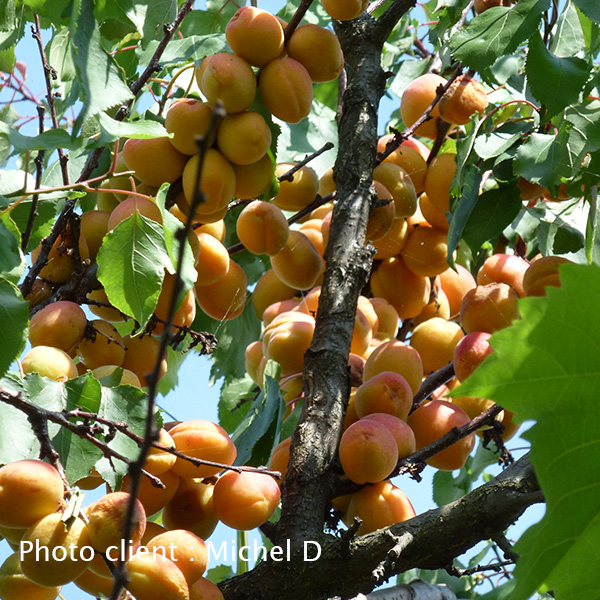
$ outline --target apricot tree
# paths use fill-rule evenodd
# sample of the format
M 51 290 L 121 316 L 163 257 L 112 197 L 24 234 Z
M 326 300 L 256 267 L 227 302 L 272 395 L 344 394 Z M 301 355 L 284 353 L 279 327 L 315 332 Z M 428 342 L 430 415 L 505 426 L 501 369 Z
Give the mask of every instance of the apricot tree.
M 15 551 L 0 568 L 0 598 L 55 598 L 70 580 L 90 596 L 147 600 L 355 598 L 398 576 L 397 594 L 467 598 L 598 598 L 598 391 L 600 263 L 599 195 L 600 127 L 597 57 L 600 46 L 600 10 L 592 0 L 404 0 L 293 0 L 241 6 L 230 0 L 104 0 L 6 0 L 0 7 L 0 162 L 0 309 L 4 317 L 0 341 L 0 534 Z M 212 356 L 211 383 L 220 383 L 219 425 L 199 413 L 191 421 L 167 423 L 156 403 L 157 393 L 177 395 L 177 370 L 200 354 Z M 232 572 L 209 565 L 206 542 L 219 520 L 240 532 L 259 527 L 268 554 L 249 571 Z M 424 512 L 402 492 L 402 478 L 420 479 L 425 468 L 436 469 L 432 494 L 439 508 Z M 511 525 L 536 503 L 546 503 L 546 516 L 513 545 Z M 32 35 L 44 78 L 34 82 L 32 65 L 21 60 L 19 41 Z M 532 449 L 516 461 L 511 440 L 524 420 L 534 423 L 524 435 Z M 87 507 L 84 493 L 107 482 L 109 492 Z M 485 554 L 471 559 L 458 558 L 480 542 L 487 542 Z M 176 549 L 175 556 L 145 558 L 156 547 Z M 50 558 L 32 559 L 34 544 L 48 548 Z M 318 559 L 306 560 L 306 546 L 319 549 Z M 498 462 L 503 469 L 493 478 L 488 469 Z

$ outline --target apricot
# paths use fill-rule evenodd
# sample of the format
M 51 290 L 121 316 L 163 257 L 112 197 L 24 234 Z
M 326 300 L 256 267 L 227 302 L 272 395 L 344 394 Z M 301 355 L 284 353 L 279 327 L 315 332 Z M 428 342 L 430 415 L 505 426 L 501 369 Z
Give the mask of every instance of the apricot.
M 272 202 L 277 206 L 283 210 L 290 211 L 300 211 L 314 201 L 317 193 L 319 183 L 318 178 L 314 170 L 308 166 L 304 166 L 294 173 L 292 181 L 282 180 L 280 183 L 279 190 Z M 285 162 L 277 164 L 275 171 L 275 176 L 280 177 L 296 166 L 296 163 Z
M 529 296 L 546 296 L 546 287 L 561 287 L 560 274 L 558 267 L 560 264 L 571 263 L 571 261 L 561 256 L 548 256 L 534 260 L 528 268 L 523 277 L 523 283 L 524 295 Z
M 157 475 L 158 479 L 163 483 L 164 488 L 155 487 L 150 479 L 144 476 L 141 477 L 138 498 L 145 512 L 149 516 L 155 514 L 166 506 L 173 498 L 179 486 L 180 479 L 173 471 L 169 470 Z M 121 490 L 124 492 L 129 492 L 130 486 L 130 479 L 127 474 L 123 479 Z M 168 455 L 175 459 L 174 455 Z
M 388 413 L 405 421 L 412 407 L 413 392 L 407 380 L 400 374 L 390 371 L 382 371 L 362 383 L 356 391 L 355 400 L 355 409 L 359 419 L 373 413 Z
M 520 177 L 517 183 L 517 187 L 519 188 L 520 192 L 521 199 L 527 201 L 536 199 L 542 196 L 548 190 L 541 185 L 534 183 L 530 182 L 522 177 Z
M 413 331 L 410 341 L 411 346 L 417 350 L 422 360 L 424 373 L 426 375 L 440 369 L 453 360 L 455 347 L 464 336 L 461 327 L 456 323 L 436 317 L 428 320 L 418 325 Z
M 290 299 L 295 295 L 296 289 L 283 282 L 277 275 L 273 269 L 268 269 L 259 279 L 252 293 L 252 303 L 259 318 L 262 318 L 264 312 L 268 306 L 275 302 Z
M 424 185 L 424 190 L 428 198 L 432 205 L 445 213 L 449 211 L 450 207 L 450 188 L 456 172 L 456 155 L 452 153 L 441 153 L 436 156 L 431 163 L 428 169 Z
M 396 310 L 402 320 L 417 316 L 429 302 L 431 287 L 429 279 L 416 274 L 407 267 L 401 257 L 397 256 L 383 260 L 376 271 L 372 273 L 370 282 L 373 295 L 386 299 Z
M 54 600 L 60 592 L 60 587 L 43 587 L 34 583 L 25 576 L 22 572 L 20 564 L 19 553 L 15 552 L 9 556 L 0 567 L 0 597 L 4 600 Z
M 450 311 L 449 302 L 446 295 L 441 288 L 432 293 L 432 297 L 430 301 L 420 313 L 413 320 L 413 325 L 416 326 L 432 318 L 438 317 L 446 320 L 450 320 Z
M 230 437 L 222 427 L 210 421 L 197 419 L 184 422 L 176 426 L 169 431 L 178 451 L 195 458 L 231 465 L 235 459 L 237 451 Z M 191 462 L 178 457 L 172 468 L 173 472 L 182 477 L 190 478 L 209 477 L 217 474 L 221 468 L 204 465 L 196 466 Z
M 38 585 L 50 587 L 62 586 L 80 576 L 88 568 L 88 562 L 83 559 L 91 554 L 91 548 L 87 554 L 83 548 L 90 545 L 90 538 L 88 529 L 82 519 L 78 517 L 74 518 L 67 527 L 62 520 L 62 512 L 55 512 L 44 517 L 32 525 L 27 531 L 22 539 L 20 548 L 21 570 L 26 577 Z M 38 557 L 36 550 L 39 546 L 40 550 Z
M 474 10 L 478 15 L 490 8 L 501 6 L 510 7 L 512 3 L 512 0 L 475 0 L 474 5 Z
M 270 147 L 272 134 L 264 118 L 258 112 L 246 111 L 245 112 L 229 115 L 221 122 L 217 134 L 217 145 L 223 156 L 233 163 L 240 165 L 247 165 L 255 162 L 264 157 Z
M 195 232 L 200 233 L 206 233 L 210 235 L 222 243 L 224 242 L 226 233 L 226 226 L 224 220 L 219 220 L 214 222 L 202 224 L 201 226 L 194 229 Z
M 325 82 L 337 79 L 344 66 L 344 59 L 339 41 L 333 32 L 315 24 L 304 24 L 297 28 L 292 35 L 286 47 L 288 56 L 302 64 L 308 72 L 313 82 Z
M 110 595 L 112 589 L 113 581 L 112 577 L 105 576 L 101 576 L 95 573 L 88 568 L 84 573 L 75 579 L 73 583 L 80 589 L 96 598 L 102 595 L 108 598 Z
M 449 402 L 441 400 L 433 400 L 421 406 L 409 416 L 408 423 L 415 435 L 417 451 L 421 449 L 435 441 L 455 427 L 460 427 L 470 422 L 468 415 L 458 406 Z M 426 460 L 428 464 L 441 470 L 453 470 L 462 468 L 474 446 L 475 440 L 475 434 L 471 434 Z
M 304 315 L 311 321 L 289 321 L 278 325 L 269 332 L 268 341 L 264 341 L 265 351 L 265 357 L 278 362 L 281 366 L 282 374 L 288 374 L 302 371 L 304 360 L 304 355 L 309 348 L 312 341 L 314 330 L 314 318 Z
M 426 193 L 422 193 L 419 199 L 419 206 L 421 213 L 428 224 L 445 232 L 448 232 L 449 228 L 449 223 L 445 212 L 432 204 Z
M 0 526 L 12 528 L 27 528 L 42 518 L 58 510 L 63 500 L 64 484 L 57 470 L 49 464 L 39 460 L 28 459 L 9 463 L 0 468 Z
M 273 162 L 268 154 L 257 161 L 247 165 L 243 165 L 231 164 L 235 175 L 235 182 L 234 197 L 241 199 L 249 199 L 258 198 L 268 190 L 273 180 L 274 172 Z
M 404 264 L 415 274 L 425 277 L 434 277 L 444 271 L 448 268 L 447 262 L 448 256 L 447 233 L 434 227 L 426 227 L 422 226 L 414 229 L 409 233 L 401 253 Z
M 65 283 L 70 279 L 77 267 L 73 251 L 74 245 L 74 239 L 68 227 L 57 239 L 52 246 L 48 254 L 48 260 L 46 264 L 39 273 L 40 277 L 52 283 Z M 78 248 L 81 261 L 84 261 L 89 258 L 89 250 L 85 238 L 80 235 L 78 242 Z M 41 245 L 32 251 L 31 256 L 32 265 L 36 262 L 41 250 Z
M 202 221 L 203 217 L 225 209 L 233 197 L 235 186 L 235 174 L 230 163 L 220 152 L 211 148 L 205 153 L 202 165 L 199 188 L 205 198 L 196 209 L 195 219 Z M 182 180 L 184 195 L 188 203 L 192 203 L 196 189 L 196 183 L 199 161 L 199 155 L 194 155 L 188 161 L 183 171 Z M 178 204 L 182 211 L 187 214 L 186 205 Z
M 189 586 L 191 585 L 203 575 L 206 570 L 208 563 L 208 551 L 206 545 L 203 540 L 194 534 L 186 530 L 178 529 L 174 529 L 160 534 L 152 538 L 146 545 L 149 551 L 163 552 L 163 556 L 173 561 L 183 574 Z
M 138 552 L 127 562 L 127 574 L 129 581 L 127 588 L 137 600 L 189 600 L 189 592 L 188 585 L 183 574 L 176 564 L 158 552 L 154 553 Z
M 355 402 L 356 388 L 352 388 L 347 405 L 343 423 L 343 431 L 345 431 L 353 424 L 359 421 L 359 418 L 356 412 L 355 407 Z
M 125 356 L 121 366 L 131 371 L 137 376 L 144 387 L 148 386 L 148 381 L 147 377 L 153 370 L 159 355 L 160 343 L 157 339 L 147 335 L 134 337 L 127 336 L 122 339 L 123 343 L 126 348 Z M 158 379 L 163 377 L 167 370 L 167 361 L 166 356 L 161 358 Z
M 90 303 L 88 306 L 90 311 L 95 315 L 106 321 L 115 322 L 123 321 L 125 317 L 118 309 L 111 307 L 105 291 L 102 287 L 87 293 L 86 298 L 90 300 L 107 304 L 109 306 L 100 306 Z
M 412 430 L 404 420 L 391 414 L 385 413 L 371 413 L 364 416 L 363 419 L 368 420 L 374 420 L 382 424 L 387 427 L 394 437 L 398 446 L 399 460 L 408 456 L 414 453 L 416 448 L 416 444 L 414 434 Z
M 438 110 L 440 117 L 449 123 L 459 125 L 465 124 L 469 122 L 472 115 L 478 112 L 481 116 L 488 104 L 487 94 L 481 84 L 471 76 L 464 74 L 456 78 L 443 95 L 438 104 Z
M 230 262 L 229 255 L 224 245 L 217 239 L 209 234 L 195 230 L 195 234 L 199 243 L 200 248 L 200 252 L 196 267 L 197 276 L 196 285 L 207 285 L 215 282 L 219 279 L 227 274 Z
M 214 508 L 213 497 L 214 485 L 204 483 L 199 479 L 182 479 L 173 499 L 163 508 L 163 524 L 169 529 L 184 529 L 205 540 L 212 534 L 218 522 Z
M 261 71 L 259 83 L 259 89 L 266 108 L 277 118 L 288 123 L 297 123 L 309 115 L 312 106 L 313 96 L 312 81 L 309 73 L 301 63 L 289 57 L 272 59 Z
M 348 427 L 343 434 L 339 446 L 339 457 L 344 472 L 351 481 L 359 484 L 379 482 L 388 477 L 395 467 L 398 461 L 398 446 L 394 437 L 387 427 L 374 420 L 359 420 Z
M 36 278 L 33 283 L 30 292 L 23 298 L 28 301 L 30 310 L 42 303 L 52 296 L 52 286 L 47 282 L 41 279 Z
M 511 286 L 517 293 L 522 298 L 525 294 L 523 287 L 523 277 L 530 265 L 527 261 L 520 257 L 515 255 L 501 254 L 494 254 L 485 260 L 477 275 L 477 285 L 483 285 L 494 282 L 499 283 L 505 283 Z
M 80 221 L 80 232 L 87 244 L 89 253 L 89 257 L 92 261 L 96 259 L 96 256 L 101 245 L 104 237 L 108 230 L 108 222 L 111 212 L 98 210 L 91 210 L 82 214 Z
M 422 192 L 424 188 L 424 183 L 428 167 L 426 160 L 427 156 L 423 157 L 421 151 L 415 144 L 415 140 L 411 138 L 405 141 L 389 155 L 385 158 L 383 162 L 390 162 L 398 165 L 408 174 L 418 194 Z M 385 150 L 387 143 L 394 137 L 392 133 L 379 138 L 377 146 L 377 150 L 380 154 Z
M 196 300 L 193 287 L 187 291 L 181 301 L 181 295 L 175 312 L 172 319 L 173 325 L 178 326 L 188 327 L 193 323 L 196 313 Z M 154 313 L 158 318 L 164 321 L 167 319 L 169 307 L 175 283 L 175 276 L 169 273 L 165 273 L 160 294 L 155 308 Z M 163 324 L 158 322 L 153 330 L 156 335 L 160 334 L 164 328 Z
M 127 369 L 122 369 L 121 377 L 117 385 L 131 385 L 140 388 L 142 387 L 140 380 L 133 372 Z M 115 370 L 121 368 L 115 365 L 103 365 L 92 370 L 92 374 L 96 379 L 101 380 L 102 378 L 110 376 Z
M 377 196 L 378 200 L 389 201 L 385 204 L 372 208 L 369 217 L 366 233 L 366 239 L 370 241 L 380 240 L 387 234 L 394 223 L 396 218 L 395 207 L 391 193 L 380 183 L 375 180 L 374 185 L 377 192 Z M 402 221 L 402 219 L 397 220 Z
M 414 394 L 419 390 L 423 376 L 423 367 L 421 359 L 417 351 L 412 347 L 404 343 L 397 340 L 391 340 L 378 346 L 370 355 L 365 364 L 363 378 L 365 382 L 379 373 L 386 371 L 393 371 L 403 376 L 409 384 Z
M 321 0 L 321 4 L 331 18 L 341 21 L 351 20 L 356 18 L 364 12 L 368 6 L 369 0 Z
M 134 196 L 130 196 L 118 205 L 112 212 L 109 218 L 107 226 L 109 232 L 118 226 L 117 225 L 132 215 L 141 215 L 158 223 L 162 224 L 162 215 L 158 206 L 154 201 L 142 197 Z
M 271 265 L 277 276 L 286 284 L 294 289 L 305 290 L 312 288 L 317 282 L 324 268 L 324 262 L 320 255 L 306 235 L 299 231 L 291 230 L 284 248 L 277 254 L 270 258 Z
M 29 328 L 29 341 L 33 347 L 41 345 L 51 346 L 68 352 L 82 339 L 87 322 L 84 311 L 78 304 L 68 301 L 58 301 L 44 307 L 32 316 Z
M 388 301 L 383 298 L 377 297 L 368 299 L 378 317 L 378 324 L 376 332 L 377 337 L 381 339 L 392 339 L 396 337 L 399 321 L 399 317 L 396 310 Z
M 454 356 L 454 367 L 456 378 L 461 382 L 465 381 L 479 365 L 484 359 L 488 355 L 493 351 L 489 343 L 490 333 L 480 332 L 473 332 L 468 334 L 460 340 L 455 349 Z
M 226 26 L 226 39 L 233 52 L 244 59 L 253 66 L 261 67 L 281 55 L 284 49 L 284 34 L 282 26 L 276 16 L 265 10 L 250 6 L 243 6 L 235 13 Z
M 448 82 L 442 77 L 432 73 L 428 73 L 417 78 L 406 87 L 401 98 L 400 109 L 402 120 L 406 127 L 411 127 L 425 111 L 436 97 L 436 91 L 439 86 L 443 86 Z M 432 110 L 430 114 L 430 119 L 421 124 L 415 131 L 416 135 L 433 139 L 437 139 L 438 131 L 437 121 L 439 114 L 437 104 Z
M 224 600 L 224 597 L 218 586 L 213 583 L 209 580 L 203 577 L 202 577 L 191 585 L 189 590 L 190 596 L 190 600 Z
M 308 220 L 301 224 L 298 230 L 305 234 L 309 239 L 322 258 L 323 256 L 324 258 L 325 250 L 324 240 L 322 230 L 322 221 L 318 219 L 311 219 L 313 220 Z
M 215 511 L 219 519 L 228 526 L 240 530 L 249 530 L 257 527 L 269 519 L 277 507 L 280 499 L 280 491 L 276 481 L 270 476 L 262 473 L 246 471 L 241 472 L 229 471 L 218 479 L 214 491 L 214 503 Z
M 388 162 L 384 162 L 377 166 L 373 172 L 373 179 L 381 183 L 390 193 L 394 201 L 396 218 L 411 216 L 415 212 L 417 205 L 417 194 L 411 179 L 405 170 L 401 167 L 394 163 Z
M 468 270 L 460 264 L 455 264 L 456 271 L 450 267 L 439 275 L 439 279 L 442 291 L 445 293 L 449 303 L 451 316 L 459 314 L 461 302 L 463 298 L 468 291 L 475 288 L 477 284 L 474 278 Z
M 290 447 L 292 439 L 290 436 L 279 443 L 272 451 L 268 467 L 272 471 L 279 471 L 281 474 L 279 481 L 280 486 L 285 476 L 290 456 Z
M 262 320 L 266 328 L 276 317 L 285 312 L 293 311 L 297 309 L 308 314 L 311 314 L 302 308 L 300 300 L 297 298 L 293 298 L 276 302 L 268 306 L 263 313 Z
M 49 346 L 39 345 L 31 349 L 23 358 L 21 362 L 21 366 L 24 374 L 35 372 L 42 376 L 59 382 L 63 382 L 77 377 L 78 373 L 76 365 L 69 355 L 63 350 Z
M 460 315 L 460 321 L 465 332 L 470 333 L 476 331 L 491 333 L 508 326 L 516 319 L 520 317 L 517 302 L 518 296 L 514 289 L 504 283 L 491 283 L 483 286 L 478 286 L 465 295 L 461 304 Z
M 88 528 L 91 545 L 99 552 L 105 552 L 111 546 L 119 547 L 122 537 L 123 525 L 129 501 L 130 494 L 123 492 L 113 492 L 107 494 L 89 506 L 87 510 L 88 520 Z M 131 540 L 134 545 L 141 540 L 146 524 L 146 514 L 140 501 L 136 498 L 132 522 Z
M 273 204 L 256 200 L 245 207 L 240 214 L 236 223 L 236 232 L 243 245 L 253 254 L 266 254 L 272 257 L 283 249 L 287 241 L 289 233 L 288 223 L 281 209 Z
M 284 420 L 290 415 L 297 403 L 302 401 L 303 397 L 303 378 L 302 373 L 296 373 L 282 377 L 280 381 L 280 392 L 286 404 L 286 410 L 284 414 Z
M 199 151 L 195 136 L 206 136 L 211 121 L 212 109 L 209 104 L 193 98 L 181 98 L 173 101 L 165 116 L 165 129 L 174 135 L 168 140 L 179 152 L 185 155 L 195 155 Z M 217 132 L 213 131 L 208 141 L 209 147 L 214 143 Z
M 111 324 L 102 320 L 94 320 L 90 322 L 95 334 L 92 339 L 84 338 L 77 346 L 77 354 L 86 367 L 93 370 L 95 368 L 104 365 L 114 365 L 119 366 L 123 365 L 125 354 L 125 346 L 122 338 L 115 327 Z
M 247 110 L 254 100 L 256 93 L 256 79 L 250 64 L 242 58 L 232 53 L 222 52 L 206 57 L 196 71 L 196 80 L 201 91 L 207 99 L 209 103 L 214 104 L 218 99 L 222 102 L 226 113 L 238 113 Z
M 136 177 L 141 181 L 155 187 L 160 187 L 164 182 L 172 183 L 180 177 L 186 162 L 186 156 L 176 150 L 167 137 L 156 137 L 158 138 L 135 139 L 128 139 L 122 147 L 122 156 L 128 169 L 134 171 Z
M 369 323 L 373 335 L 375 335 L 377 332 L 379 324 L 379 319 L 376 311 L 373 305 L 370 301 L 370 299 L 360 294 L 357 301 L 357 308 L 362 312 Z
M 207 315 L 217 320 L 230 320 L 235 318 L 243 312 L 245 305 L 246 298 L 247 276 L 242 268 L 230 258 L 229 268 L 226 274 L 215 282 L 207 285 L 195 285 L 196 297 L 199 306 Z
M 355 518 L 359 518 L 362 522 L 356 533 L 362 535 L 413 518 L 416 514 L 410 501 L 404 492 L 392 484 L 388 479 L 374 484 L 365 486 L 353 495 L 348 507 L 345 521 L 349 526 L 353 523 Z

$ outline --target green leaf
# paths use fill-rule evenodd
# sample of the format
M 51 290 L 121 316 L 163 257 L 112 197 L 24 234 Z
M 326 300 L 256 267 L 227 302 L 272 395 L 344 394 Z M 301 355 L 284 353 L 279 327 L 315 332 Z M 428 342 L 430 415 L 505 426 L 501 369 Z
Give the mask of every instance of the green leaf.
M 56 207 L 56 203 L 51 201 L 38 202 L 37 209 L 38 215 L 36 218 L 27 250 L 29 252 L 37 247 L 41 243 L 42 239 L 49 235 L 57 212 Z M 21 233 L 25 232 L 32 205 L 31 199 L 22 202 L 10 211 L 10 216 Z
M 239 379 L 226 378 L 221 388 L 221 392 L 218 411 L 219 419 L 219 424 L 223 427 L 230 433 L 234 431 L 249 411 L 252 403 L 250 401 L 259 393 L 259 388 L 249 375 L 245 374 L 243 378 Z
M 96 21 L 94 17 L 92 0 L 81 0 L 81 8 L 76 21 L 73 37 L 73 59 L 81 88 L 81 97 L 83 108 L 75 123 L 75 130 L 78 131 L 87 119 L 110 108 L 133 98 L 133 95 L 121 77 L 121 72 L 114 60 L 103 47 Z
M 526 72 L 529 86 L 535 98 L 546 106 L 550 115 L 556 114 L 569 105 L 577 101 L 590 74 L 590 68 L 587 62 L 581 59 L 572 57 L 564 58 L 559 58 L 548 51 L 539 32 L 530 39 L 526 65 Z
M 542 13 L 550 7 L 550 0 L 522 0 L 512 8 L 496 7 L 487 10 L 472 20 L 466 28 L 453 35 L 449 44 L 454 58 L 471 68 L 481 72 L 486 68 L 491 66 L 499 57 L 510 54 L 516 50 L 518 45 L 530 37 L 537 29 L 541 19 Z
M 578 11 L 571 2 L 567 2 L 566 6 L 558 19 L 556 27 L 556 32 L 552 40 L 551 49 L 556 56 L 565 57 L 573 56 L 579 52 L 583 52 L 586 48 L 584 33 L 579 17 Z
M 448 234 L 448 260 L 451 267 L 453 262 L 452 256 L 459 243 L 468 220 L 471 213 L 477 204 L 479 196 L 479 188 L 482 178 L 482 174 L 476 166 L 468 165 L 464 172 L 464 184 L 462 188 L 462 194 L 454 206 Z
M 20 153 L 33 150 L 40 150 L 44 149 L 49 152 L 58 148 L 77 149 L 83 145 L 84 141 L 80 139 L 72 139 L 68 132 L 62 129 L 55 129 L 46 131 L 36 136 L 27 136 L 20 133 L 17 129 L 12 127 L 6 123 L 0 122 L 0 136 L 6 139 L 14 148 L 13 153 Z
M 590 19 L 595 23 L 600 24 L 600 6 L 596 0 L 573 0 L 573 3 Z
M 582 162 L 587 154 L 595 151 L 600 148 L 600 101 L 596 100 L 585 100 L 581 103 L 572 105 L 565 111 L 565 117 L 572 126 L 568 133 L 568 142 L 567 146 L 570 156 L 569 160 L 571 164 L 578 167 Z
M 529 529 L 514 548 L 521 556 L 515 570 L 517 586 L 510 600 L 524 600 L 544 583 L 555 592 L 557 598 L 597 598 L 597 580 L 589 575 L 598 571 L 597 547 L 600 543 L 600 481 L 590 467 L 600 462 L 600 421 L 597 417 L 597 401 L 600 390 L 600 319 L 595 318 L 600 297 L 600 267 L 567 264 L 560 268 L 562 288 L 548 288 L 546 298 L 524 298 L 519 303 L 522 319 L 491 337 L 494 352 L 461 387 L 461 394 L 490 398 L 515 413 L 518 420 L 532 419 L 537 423 L 525 435 L 532 443 L 531 458 L 547 503 L 546 513 L 542 521 Z
M 144 139 L 167 136 L 168 134 L 163 125 L 155 121 L 143 119 L 131 122 L 119 122 L 110 117 L 105 113 L 99 113 L 98 118 L 101 132 L 95 141 L 98 147 L 106 145 L 120 138 L 127 138 Z
M 558 217 L 553 220 L 545 219 L 541 220 L 536 232 L 541 252 L 545 255 L 574 253 L 584 247 L 584 237 L 582 233 Z
M 208 570 L 204 576 L 212 582 L 216 584 L 231 578 L 235 576 L 235 573 L 230 565 L 219 565 Z M 217 556 L 214 558 L 219 558 L 219 548 L 217 548 L 216 551 Z
M 482 193 L 479 197 L 476 204 L 470 214 L 463 230 L 462 236 L 475 254 L 485 241 L 494 240 L 515 218 L 519 213 L 522 203 L 519 191 L 516 186 L 503 186 Z
M 588 217 L 586 229 L 586 242 L 585 244 L 586 254 L 587 263 L 600 265 L 600 216 L 598 204 L 598 191 L 596 187 L 592 192 L 591 198 L 589 198 L 590 207 Z
M 492 132 L 477 136 L 474 147 L 476 153 L 481 159 L 485 160 L 496 157 L 507 151 L 515 144 L 522 139 L 523 134 L 528 133 L 531 129 L 531 125 L 525 122 L 519 123 L 508 123 L 504 124 Z
M 256 466 L 267 465 L 273 449 L 279 443 L 281 423 L 285 409 L 285 404 L 280 396 L 279 385 L 277 380 L 267 375 L 265 379 L 265 387 L 253 402 L 247 414 L 231 436 L 238 450 L 235 464 Z
M 165 51 L 161 57 L 160 61 L 161 67 L 170 67 L 183 65 L 191 61 L 199 62 L 206 56 L 225 51 L 228 49 L 224 34 L 209 34 L 207 35 L 193 35 L 180 39 L 174 39 L 169 42 Z M 140 53 L 139 60 L 140 64 L 148 64 L 157 48 L 159 43 L 158 41 L 151 41 L 144 51 Z
M 55 69 L 59 80 L 63 82 L 68 81 L 72 81 L 76 75 L 76 71 L 72 56 L 71 47 L 71 33 L 70 29 L 65 27 L 56 31 L 46 47 L 46 53 L 49 64 Z
M 97 257 L 98 271 L 98 279 L 103 285 L 109 300 L 120 311 L 134 318 L 143 328 L 152 314 L 156 306 L 164 277 L 165 268 L 171 270 L 172 264 L 166 249 L 163 230 L 161 225 L 137 213 L 122 222 L 113 230 L 106 235 Z
M 20 354 L 23 350 L 26 344 L 29 321 L 29 304 L 23 298 L 18 288 L 12 283 L 4 279 L 0 279 L 0 320 L 3 324 L 0 330 L 0 375 L 4 374 L 12 363 Z
M 19 240 L 14 233 L 16 228 L 13 222 L 10 231 L 4 223 L 4 216 L 0 222 L 0 271 L 4 273 L 11 271 L 20 265 L 22 261 L 22 256 L 20 251 Z M 10 216 L 5 217 L 10 221 Z
M 16 4 L 15 0 L 5 0 L 0 6 L 0 31 L 8 31 L 14 27 L 16 18 Z

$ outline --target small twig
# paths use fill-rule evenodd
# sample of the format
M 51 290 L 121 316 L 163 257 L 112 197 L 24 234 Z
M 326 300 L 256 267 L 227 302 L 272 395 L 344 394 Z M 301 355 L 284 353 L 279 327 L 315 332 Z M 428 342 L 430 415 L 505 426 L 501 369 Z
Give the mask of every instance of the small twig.
M 284 31 L 284 38 L 286 47 L 293 33 L 312 4 L 313 0 L 301 0 L 299 5 L 292 17 L 288 23 Z
M 396 339 L 400 341 L 405 341 L 406 338 L 412 327 L 413 323 L 413 318 L 406 318 L 402 323 L 402 325 L 397 332 Z
M 314 152 L 310 154 L 305 156 L 305 158 L 297 163 L 290 169 L 282 175 L 277 177 L 279 182 L 286 181 L 292 182 L 294 174 L 313 160 L 325 152 L 333 148 L 334 144 L 331 142 L 326 142 L 321 148 Z
M 488 571 L 493 571 L 497 573 L 504 571 L 505 567 L 510 566 L 515 564 L 516 561 L 510 560 L 480 566 L 479 564 L 475 567 L 463 569 L 464 568 L 459 568 L 453 565 L 448 566 L 444 569 L 451 575 L 457 577 L 469 576 L 478 573 Z
M 432 394 L 436 389 L 452 380 L 455 374 L 453 362 L 450 362 L 439 370 L 430 374 L 423 382 L 413 399 L 413 405 L 411 409 L 411 413 L 415 411 L 422 402 Z
M 505 558 L 513 562 L 517 561 L 520 555 L 514 551 L 513 546 L 509 540 L 505 536 L 502 532 L 498 532 L 493 535 L 492 539 L 496 544 L 502 551 Z

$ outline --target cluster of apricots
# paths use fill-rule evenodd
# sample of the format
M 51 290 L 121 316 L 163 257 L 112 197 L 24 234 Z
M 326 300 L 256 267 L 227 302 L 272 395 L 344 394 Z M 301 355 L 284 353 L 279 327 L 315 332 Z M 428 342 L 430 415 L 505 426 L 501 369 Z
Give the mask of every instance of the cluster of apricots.
M 62 585 L 72 582 L 93 596 L 110 595 L 112 584 L 111 568 L 122 557 L 126 562 L 129 581 L 127 588 L 138 600 L 217 600 L 224 598 L 217 587 L 203 577 L 209 558 L 205 541 L 212 533 L 219 520 L 235 529 L 253 529 L 269 519 L 278 504 L 280 496 L 279 486 L 271 476 L 255 471 L 228 471 L 217 477 L 221 468 L 194 464 L 159 448 L 152 448 L 144 469 L 162 482 L 164 488 L 156 488 L 147 477 L 143 478 L 132 521 L 131 541 L 122 541 L 123 524 L 129 500 L 129 476 L 123 479 L 122 491 L 111 491 L 74 516 L 66 516 L 65 490 L 62 479 L 54 467 L 39 460 L 16 461 L 0 468 L 0 533 L 16 551 L 0 566 L 0 597 L 6 600 L 55 600 Z M 224 429 L 209 421 L 196 420 L 176 424 L 169 430 L 161 429 L 159 443 L 193 457 L 231 465 L 235 459 L 236 448 Z M 77 483 L 88 490 L 102 484 L 102 478 L 95 473 Z M 162 525 L 146 519 L 162 510 Z

